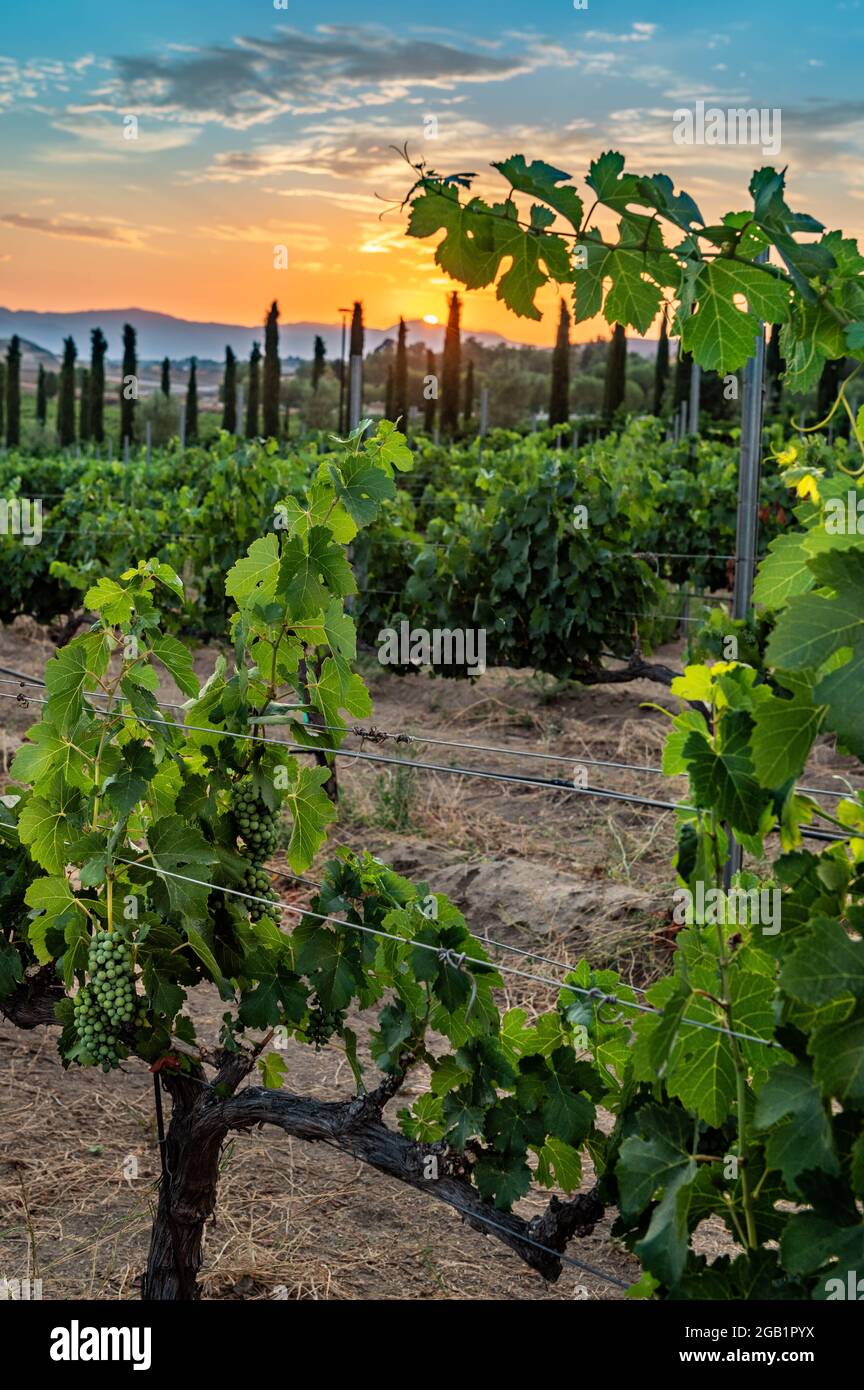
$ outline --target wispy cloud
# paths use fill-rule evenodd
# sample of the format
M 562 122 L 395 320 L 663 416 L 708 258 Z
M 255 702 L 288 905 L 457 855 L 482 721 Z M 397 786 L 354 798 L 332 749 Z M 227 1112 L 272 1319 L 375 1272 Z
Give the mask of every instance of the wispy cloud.
M 309 115 L 392 102 L 416 95 L 418 88 L 451 92 L 463 84 L 499 83 L 546 66 L 573 65 L 578 61 L 573 53 L 536 35 L 513 53 L 491 52 L 488 45 L 403 36 L 369 25 L 319 25 L 313 34 L 290 28 L 278 29 L 272 38 L 238 37 L 231 44 L 210 45 L 191 52 L 170 51 L 160 56 L 126 55 L 115 59 L 115 75 L 103 88 L 102 101 L 94 109 L 117 109 L 124 104 L 130 109 L 166 118 L 198 122 L 217 122 L 239 130 L 268 123 L 284 114 Z
M 0 225 L 22 231 L 41 233 L 51 236 L 86 241 L 97 241 L 129 248 L 140 248 L 143 244 L 143 236 L 140 228 L 98 219 L 79 220 L 73 215 L 62 215 L 55 217 L 34 216 L 21 213 L 11 212 L 0 214 Z

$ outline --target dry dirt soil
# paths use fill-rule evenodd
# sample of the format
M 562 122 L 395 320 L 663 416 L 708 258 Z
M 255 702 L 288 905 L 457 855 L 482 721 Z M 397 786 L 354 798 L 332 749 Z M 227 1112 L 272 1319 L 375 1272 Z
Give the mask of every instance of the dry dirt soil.
M 667 968 L 675 945 L 671 916 L 673 814 L 569 792 L 344 759 L 339 760 L 340 814 L 329 843 L 370 849 L 405 873 L 453 896 L 477 935 L 540 953 L 563 966 L 586 956 L 595 963 L 613 963 L 638 984 Z M 258 1130 L 225 1148 L 217 1212 L 208 1229 L 201 1285 L 207 1299 L 615 1299 L 624 1291 L 596 1274 L 567 1266 L 557 1285 L 548 1285 L 497 1242 L 464 1227 L 458 1214 L 332 1150 Z M 44 1298 L 135 1298 L 145 1258 L 158 1169 L 152 1076 L 132 1058 L 115 1074 L 61 1067 L 52 1028 L 24 1032 L 0 1020 L 0 1277 L 40 1276 Z M 489 672 L 476 683 L 390 676 L 377 667 L 368 670 L 377 730 L 421 736 L 409 744 L 351 736 L 345 746 L 450 767 L 495 768 L 520 776 L 573 778 L 575 766 L 587 767 L 589 785 L 667 801 L 683 797 L 686 787 L 648 772 L 593 766 L 589 759 L 657 768 L 668 720 L 645 702 L 678 707 L 666 689 L 645 683 L 560 692 L 524 673 Z M 293 1046 L 288 1053 L 287 1088 L 335 1100 L 352 1094 L 351 1074 L 342 1053 Z M 44 632 L 25 619 L 0 632 L 0 664 L 38 678 L 53 649 Z M 610 1236 L 611 1215 L 589 1237 L 571 1244 L 571 1256 L 621 1282 L 639 1277 L 636 1263 Z M 5 769 L 40 707 L 21 705 L 22 687 L 0 672 L 0 755 Z M 822 787 L 839 785 L 847 766 L 827 742 L 818 748 L 809 779 Z M 501 1002 L 539 1012 L 550 1006 L 548 989 L 512 978 Z M 201 990 L 194 1006 L 199 1037 L 215 1038 L 224 1003 Z M 724 1230 L 703 1227 L 698 1240 L 705 1252 L 729 1248 Z M 521 756 L 443 746 L 433 738 L 519 751 Z M 216 652 L 202 648 L 195 659 L 200 676 L 209 674 Z M 283 883 L 286 901 L 301 902 L 308 889 Z M 657 658 L 679 667 L 680 651 L 671 647 Z M 544 1197 L 521 1203 L 523 1215 L 542 1208 Z M 162 698 L 180 699 L 167 683 Z M 553 762 L 523 756 L 545 753 Z

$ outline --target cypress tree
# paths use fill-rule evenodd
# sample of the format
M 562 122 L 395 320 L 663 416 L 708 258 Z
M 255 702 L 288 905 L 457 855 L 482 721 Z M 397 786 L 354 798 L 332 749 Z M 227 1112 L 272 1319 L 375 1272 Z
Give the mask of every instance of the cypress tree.
M 364 329 L 362 303 L 356 300 L 353 306 L 349 345 L 349 357 L 358 356 L 362 358 L 364 350 Z
M 384 418 L 388 420 L 393 420 L 394 404 L 394 369 L 392 363 L 388 365 L 387 371 L 385 391 Z
M 430 394 L 435 382 L 424 386 L 424 431 L 431 435 L 434 430 L 437 400 L 437 395 Z M 433 378 L 437 380 L 437 373 L 435 356 L 431 349 L 427 349 L 425 378 Z
M 226 346 L 225 363 L 223 382 L 223 402 L 222 429 L 234 435 L 237 427 L 236 400 L 236 361 L 235 356 L 230 346 Z
M 120 390 L 120 446 L 127 437 L 131 445 L 134 434 L 134 420 L 137 391 L 137 369 L 136 332 L 133 326 L 126 324 L 123 329 L 123 347 L 122 376 Z
M 68 336 L 64 341 L 64 354 L 60 373 L 57 408 L 57 426 L 59 443 L 61 448 L 69 447 L 75 440 L 75 362 L 77 354 L 73 338 Z
M 766 352 L 767 404 L 769 412 L 776 415 L 780 408 L 782 393 L 782 385 L 781 376 L 785 369 L 786 365 L 780 350 L 780 324 L 773 324 L 771 329 Z
M 356 428 L 362 415 L 364 331 L 362 305 L 360 301 L 354 301 L 350 336 L 347 411 L 347 420 L 349 432 Z
M 565 302 L 562 298 L 560 302 L 558 327 L 555 346 L 553 350 L 548 424 L 552 426 L 568 423 L 570 415 L 569 399 L 570 395 L 570 344 L 569 339 L 570 315 Z
M 197 441 L 198 433 L 198 408 L 197 385 L 197 359 L 193 356 L 190 360 L 190 371 L 186 397 L 186 441 Z
M 324 341 L 320 336 L 316 335 L 314 342 L 314 350 L 312 372 L 312 385 L 313 391 L 317 391 L 318 385 L 326 366 L 326 345 Z
M 262 417 L 263 435 L 267 438 L 279 438 L 279 403 L 280 369 L 278 339 L 278 323 L 279 311 L 277 302 L 273 301 L 265 322 L 265 342 L 262 393 Z
M 162 393 L 166 398 L 170 397 L 171 392 L 170 375 L 171 365 L 170 358 L 166 356 L 163 360 L 161 366 L 161 381 L 160 388 Z
M 472 358 L 469 358 L 467 366 L 464 391 L 463 424 L 466 429 L 469 425 L 473 414 L 474 396 L 474 363 Z
M 85 368 L 80 375 L 79 431 L 79 439 L 83 442 L 90 439 L 90 375 L 89 370 Z
M 249 365 L 248 394 L 246 413 L 245 433 L 247 438 L 256 438 L 259 434 L 260 363 L 261 353 L 259 344 L 255 342 L 251 351 Z
M 4 363 L 0 361 L 0 439 L 2 439 L 4 426 L 5 403 L 6 368 Z M 42 370 L 40 363 L 40 373 Z
M 693 360 L 692 355 L 683 349 L 679 339 L 679 349 L 676 364 L 676 369 L 674 383 L 673 402 L 676 413 L 680 412 L 681 403 L 687 402 L 689 407 L 691 376 L 691 372 Z
M 20 445 L 20 364 L 21 360 L 20 339 L 16 333 L 10 340 L 7 352 L 6 367 L 6 442 L 8 448 Z
M 38 367 L 36 401 L 36 419 L 40 424 L 45 425 L 47 418 L 47 407 L 46 376 L 43 364 L 41 362 Z M 0 428 L 2 428 L 2 416 L 0 416 Z
M 441 391 L 442 395 L 441 410 L 441 430 L 447 437 L 452 437 L 457 433 L 459 421 L 460 369 L 461 348 L 460 328 L 461 303 L 457 291 L 453 291 L 448 300 L 449 308 L 443 353 Z
M 90 394 L 90 429 L 93 440 L 100 444 L 104 438 L 104 401 L 105 379 L 104 360 L 107 349 L 107 342 L 101 330 L 98 328 L 91 331 Z
M 655 361 L 654 382 L 652 412 L 655 417 L 661 417 L 663 409 L 663 404 L 669 373 L 669 346 L 667 316 L 667 312 L 664 308 L 661 322 L 661 326 Z
M 400 317 L 396 351 L 392 408 L 392 414 L 389 418 L 400 421 L 400 427 L 402 431 L 406 431 L 408 420 L 408 383 L 407 360 L 407 329 L 404 319 Z
M 626 387 L 626 360 L 627 352 L 625 328 L 623 324 L 616 323 L 609 346 L 604 386 L 603 417 L 607 424 L 611 424 L 616 412 L 624 402 Z

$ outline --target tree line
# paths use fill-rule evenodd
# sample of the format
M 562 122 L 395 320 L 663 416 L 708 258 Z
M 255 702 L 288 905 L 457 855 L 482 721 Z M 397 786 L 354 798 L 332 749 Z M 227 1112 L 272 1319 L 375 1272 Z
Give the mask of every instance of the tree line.
M 448 297 L 448 317 L 440 357 L 423 343 L 409 343 L 405 319 L 400 318 L 397 334 L 365 357 L 362 303 L 353 305 L 347 364 L 341 357 L 328 362 L 325 341 L 316 335 L 311 360 L 283 378 L 279 353 L 279 304 L 273 301 L 264 320 L 263 351 L 256 340 L 245 363 L 227 345 L 220 391 L 222 429 L 248 438 L 289 436 L 292 408 L 302 414 L 305 428 L 333 428 L 344 434 L 372 407 L 407 427 L 416 421 L 426 434 L 451 439 L 476 433 L 482 390 L 488 391 L 490 422 L 517 429 L 544 416 L 550 427 L 566 425 L 575 416 L 588 416 L 611 427 L 633 412 L 673 419 L 690 396 L 691 358 L 683 351 L 671 360 L 667 315 L 663 314 L 654 363 L 629 352 L 623 325 L 614 325 L 611 338 L 581 345 L 570 342 L 571 316 L 565 300 L 560 300 L 556 339 L 551 355 L 544 349 L 486 346 L 470 336 L 463 344 L 460 295 L 455 291 Z M 66 337 L 59 374 L 50 373 L 39 363 L 34 416 L 41 426 L 48 426 L 49 401 L 56 397 L 54 426 L 60 448 L 79 442 L 103 443 L 109 434 L 105 418 L 107 341 L 100 327 L 92 330 L 89 364 L 80 369 L 75 339 Z M 120 446 L 143 434 L 142 422 L 154 423 L 156 443 L 178 432 L 181 402 L 172 389 L 172 362 L 167 356 L 161 361 L 160 390 L 142 403 L 139 399 L 136 328 L 129 323 L 123 327 L 121 377 L 118 389 Z M 21 342 L 15 334 L 0 365 L 0 436 L 10 448 L 21 443 Z M 737 397 L 715 373 L 704 373 L 701 382 L 701 413 L 710 419 L 731 421 L 737 416 Z M 766 413 L 775 419 L 783 415 L 783 359 L 776 325 L 769 336 L 766 361 Z M 182 402 L 185 441 L 199 439 L 198 361 L 192 356 Z M 818 420 L 828 411 L 846 370 L 843 360 L 826 363 L 812 403 Z

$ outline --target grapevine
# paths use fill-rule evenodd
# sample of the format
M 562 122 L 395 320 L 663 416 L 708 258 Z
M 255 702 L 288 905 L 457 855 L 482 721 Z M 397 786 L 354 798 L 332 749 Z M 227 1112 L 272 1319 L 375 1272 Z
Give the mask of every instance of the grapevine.
M 264 879 L 279 806 L 285 807 L 289 869 L 302 876 L 322 849 L 337 813 L 325 790 L 331 770 L 307 714 L 328 726 L 328 748 L 338 749 L 350 718 L 368 718 L 372 704 L 356 663 L 355 581 L 346 550 L 396 496 L 395 474 L 413 464 L 405 439 L 391 424 L 363 425 L 280 499 L 280 525 L 253 536 L 223 577 L 231 641 L 203 688 L 176 630 L 192 605 L 175 567 L 158 555 L 87 576 L 83 602 L 94 622 L 48 661 L 43 713 L 16 754 L 0 818 L 3 907 L 0 998 L 9 1017 L 57 1023 L 62 1061 L 110 1068 L 126 1055 L 152 1066 L 174 1103 L 146 1285 L 148 1298 L 191 1296 L 227 1136 L 266 1123 L 309 1142 L 326 1142 L 415 1187 L 433 1145 L 447 1181 L 429 1180 L 429 1195 L 502 1230 L 531 1267 L 556 1278 L 566 1241 L 616 1207 L 615 1232 L 643 1265 L 633 1296 L 651 1298 L 821 1299 L 859 1265 L 864 1235 L 864 968 L 864 796 L 849 794 L 829 815 L 842 837 L 817 855 L 803 848 L 802 828 L 826 812 L 797 789 L 816 740 L 825 731 L 863 758 L 864 550 L 857 533 L 836 535 L 825 523 L 830 504 L 846 499 L 850 477 L 781 450 L 779 487 L 794 498 L 794 525 L 775 537 L 757 578 L 756 599 L 767 632 L 752 626 L 746 656 L 690 665 L 674 682 L 663 770 L 689 780 L 677 817 L 676 881 L 693 899 L 721 888 L 733 836 L 758 869 L 738 875 L 744 915 L 697 913 L 677 935 L 672 971 L 639 997 L 613 972 L 576 960 L 545 980 L 551 994 L 542 1011 L 498 1008 L 504 975 L 454 905 L 430 886 L 405 880 L 365 852 L 333 855 L 310 907 L 282 913 Z M 514 190 L 548 205 L 526 230 L 511 199 L 496 208 L 460 203 L 457 187 L 424 175 L 413 195 L 410 234 L 444 233 L 438 263 L 476 285 L 493 283 L 518 312 L 534 314 L 533 293 L 549 277 L 575 285 L 577 310 L 648 327 L 666 293 L 678 300 L 681 341 L 703 365 L 734 372 L 748 358 L 759 318 L 781 324 L 790 385 L 802 385 L 834 349 L 864 358 L 864 263 L 853 243 L 787 208 L 782 175 L 762 169 L 751 182 L 753 209 L 707 228 L 694 202 L 662 176 L 636 177 L 609 153 L 593 163 L 587 181 L 597 201 L 620 216 L 619 241 L 602 239 L 563 173 L 517 157 L 499 166 Z M 296 1040 L 343 1051 L 355 1085 L 343 1101 L 325 1102 L 283 1088 L 284 1060 L 265 1050 L 276 1029 Z M 484 546 L 509 545 L 525 522 L 517 486 L 506 479 L 464 565 L 481 567 Z M 206 981 L 226 1004 L 217 1052 L 199 1040 L 187 997 Z M 542 464 L 530 482 L 533 498 L 573 501 L 574 474 Z M 695 1231 L 708 1218 L 722 1222 L 736 1252 L 710 1261 L 695 1249 Z M 281 765 L 275 746 L 231 744 L 279 722 L 293 747 Z M 583 279 L 550 226 L 560 212 L 588 257 Z M 172 725 L 154 694 L 166 670 L 186 699 Z M 782 929 L 766 932 L 758 915 L 759 889 L 779 895 Z M 580 550 L 555 531 L 546 543 L 550 564 L 573 563 Z M 556 1194 L 531 1224 L 515 1208 L 538 1187 Z M 514 572 L 488 584 L 517 610 Z M 354 1011 L 374 1013 L 367 1043 L 352 1029 Z M 385 1107 L 406 1087 L 396 1123 L 385 1123 Z M 117 927 L 121 898 L 138 925 Z M 242 886 L 269 900 L 248 910 Z M 661 223 L 678 228 L 674 245 L 662 243 Z M 770 245 L 783 267 L 756 263 Z M 596 477 L 596 496 L 612 505 L 606 480 Z M 586 1154 L 597 1180 L 582 1186 Z M 536 596 L 538 631 L 548 596 Z

